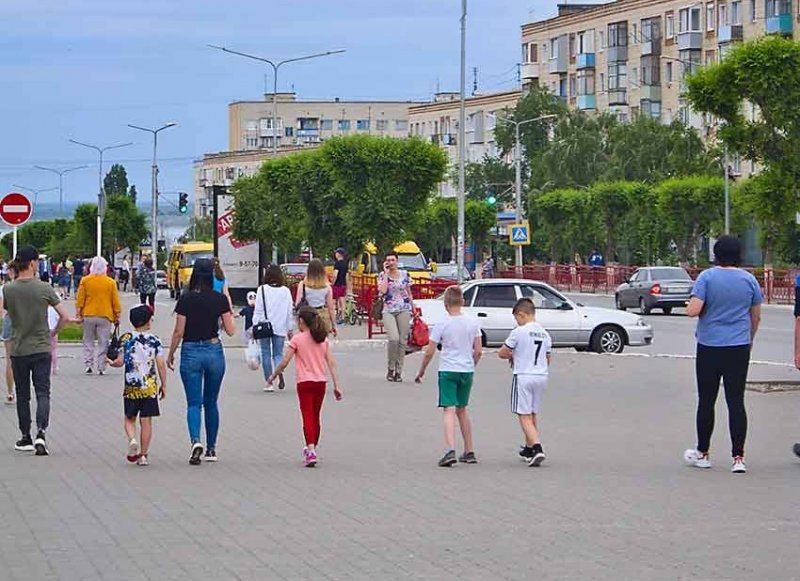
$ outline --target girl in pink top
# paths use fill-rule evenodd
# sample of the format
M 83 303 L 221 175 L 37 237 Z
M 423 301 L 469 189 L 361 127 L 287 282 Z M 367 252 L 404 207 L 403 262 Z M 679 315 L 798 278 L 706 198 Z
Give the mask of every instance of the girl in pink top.
M 320 415 L 326 389 L 327 371 L 330 371 L 334 384 L 334 396 L 337 401 L 341 400 L 343 395 L 339 383 L 335 360 L 332 355 L 327 337 L 326 323 L 315 309 L 308 307 L 301 307 L 297 314 L 299 332 L 289 342 L 289 346 L 282 360 L 268 380 L 270 386 L 295 357 L 296 359 L 296 376 L 298 397 L 303 423 L 303 429 L 306 445 L 303 452 L 306 467 L 314 467 L 318 460 L 316 450 L 320 435 Z

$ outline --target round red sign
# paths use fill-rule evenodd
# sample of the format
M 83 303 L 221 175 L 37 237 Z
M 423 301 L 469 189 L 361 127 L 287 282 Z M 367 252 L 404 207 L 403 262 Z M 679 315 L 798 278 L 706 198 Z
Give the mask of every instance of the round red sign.
M 27 222 L 32 213 L 32 204 L 28 197 L 21 193 L 16 192 L 12 192 L 5 195 L 0 202 L 0 217 L 8 226 L 19 226 Z

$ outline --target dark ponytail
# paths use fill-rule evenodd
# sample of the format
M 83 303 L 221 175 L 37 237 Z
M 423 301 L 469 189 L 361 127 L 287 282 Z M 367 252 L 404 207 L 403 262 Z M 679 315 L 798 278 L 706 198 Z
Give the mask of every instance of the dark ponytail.
M 323 343 L 327 337 L 327 329 L 324 321 L 317 311 L 309 307 L 301 307 L 298 311 L 297 316 L 308 328 L 313 339 L 318 343 Z

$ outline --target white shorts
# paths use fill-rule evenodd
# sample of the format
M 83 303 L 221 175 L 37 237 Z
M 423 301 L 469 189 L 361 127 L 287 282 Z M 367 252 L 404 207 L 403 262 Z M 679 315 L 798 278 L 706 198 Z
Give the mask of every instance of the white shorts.
M 525 415 L 539 413 L 540 409 L 542 395 L 547 383 L 547 376 L 543 375 L 513 375 L 511 391 L 511 411 L 516 414 Z

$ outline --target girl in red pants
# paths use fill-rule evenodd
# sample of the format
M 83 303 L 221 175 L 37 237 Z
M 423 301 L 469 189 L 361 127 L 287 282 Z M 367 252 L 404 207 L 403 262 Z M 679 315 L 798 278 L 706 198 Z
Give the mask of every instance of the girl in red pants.
M 314 467 L 318 460 L 316 449 L 320 435 L 320 415 L 326 389 L 327 371 L 329 370 L 334 382 L 334 396 L 337 401 L 341 400 L 343 394 L 340 388 L 336 366 L 327 337 L 327 330 L 325 322 L 314 308 L 303 307 L 297 312 L 299 333 L 292 338 L 282 360 L 267 382 L 272 385 L 274 381 L 296 356 L 296 371 L 297 391 L 303 423 L 303 429 L 306 445 L 303 452 L 306 467 Z

